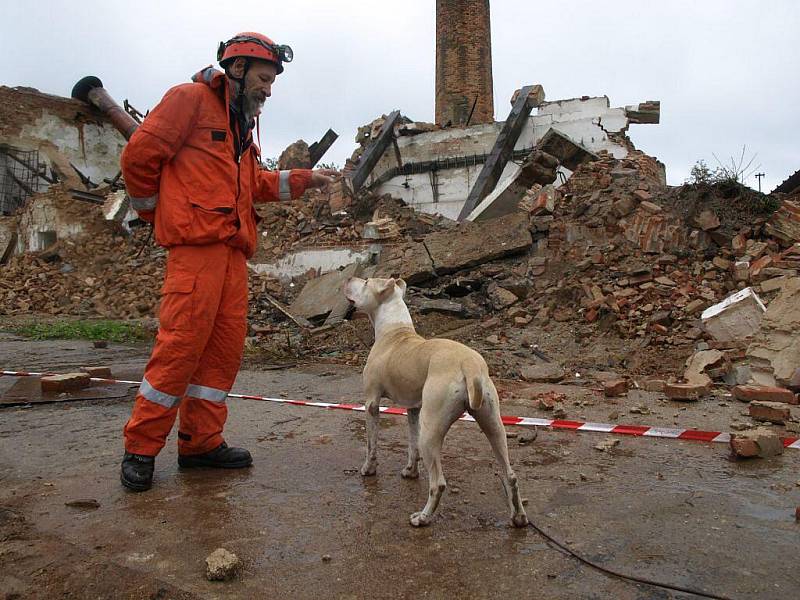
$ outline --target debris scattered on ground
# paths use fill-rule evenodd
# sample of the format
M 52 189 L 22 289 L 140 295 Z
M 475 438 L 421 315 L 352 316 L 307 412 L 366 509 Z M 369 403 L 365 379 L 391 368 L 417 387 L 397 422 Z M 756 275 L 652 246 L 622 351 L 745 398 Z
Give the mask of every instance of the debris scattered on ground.
M 76 499 L 65 502 L 65 506 L 72 507 L 70 508 L 91 509 L 89 510 L 97 509 L 101 506 L 99 501 L 95 499 Z
M 766 458 L 783 454 L 784 448 L 781 438 L 774 432 L 765 428 L 760 427 L 755 429 L 731 434 L 730 445 L 733 455 L 737 458 L 750 458 L 755 457 Z
M 45 376 L 41 377 L 41 390 L 45 393 L 62 393 L 87 388 L 91 383 L 89 375 L 83 372 L 77 373 L 69 373 Z
M 229 580 L 236 576 L 241 567 L 241 560 L 233 553 L 223 548 L 218 548 L 205 559 L 206 565 L 206 578 L 211 581 L 222 581 Z
M 616 438 L 607 438 L 594 446 L 594 449 L 604 452 L 609 452 L 613 449 L 620 444 L 620 440 Z

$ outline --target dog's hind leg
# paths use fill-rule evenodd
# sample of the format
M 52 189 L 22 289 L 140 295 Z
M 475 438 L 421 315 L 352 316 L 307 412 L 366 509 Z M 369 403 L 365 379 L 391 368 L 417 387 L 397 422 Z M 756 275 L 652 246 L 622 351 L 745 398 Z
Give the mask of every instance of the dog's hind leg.
M 446 487 L 446 483 L 443 473 L 441 462 L 441 450 L 445 436 L 451 425 L 461 416 L 463 409 L 458 403 L 443 403 L 434 397 L 437 393 L 447 393 L 446 383 L 439 386 L 428 381 L 423 392 L 423 399 L 419 423 L 419 450 L 424 464 L 429 476 L 429 491 L 427 503 L 421 511 L 412 514 L 410 518 L 411 524 L 416 527 L 429 525 L 432 521 Z
M 400 475 L 404 478 L 415 479 L 419 477 L 419 472 L 418 463 L 420 458 L 418 445 L 419 431 L 419 423 L 420 407 L 415 408 L 410 408 L 407 410 L 408 426 L 408 459 L 407 464 L 402 470 Z
M 365 415 L 367 439 L 367 448 L 365 461 L 360 471 L 363 476 L 370 476 L 375 475 L 377 467 L 377 450 L 380 410 L 379 412 L 381 394 L 377 393 L 369 393 L 365 405 Z
M 488 438 L 501 471 L 500 477 L 512 517 L 512 522 L 515 527 L 523 527 L 527 525 L 528 521 L 519 492 L 517 477 L 510 465 L 505 430 L 501 420 L 496 389 L 491 383 L 486 392 L 487 396 L 483 405 L 476 411 L 472 413 L 484 433 Z

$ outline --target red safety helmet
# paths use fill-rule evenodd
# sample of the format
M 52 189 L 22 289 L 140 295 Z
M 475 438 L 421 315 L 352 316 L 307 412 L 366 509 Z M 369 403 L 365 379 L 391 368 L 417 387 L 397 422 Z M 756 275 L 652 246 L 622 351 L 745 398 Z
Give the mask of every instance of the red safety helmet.
M 291 62 L 293 58 L 292 49 L 287 45 L 278 45 L 265 35 L 254 32 L 242 32 L 225 42 L 220 42 L 217 51 L 217 59 L 224 68 L 229 61 L 237 57 L 252 58 L 264 60 L 274 63 L 279 74 L 283 72 L 283 62 Z

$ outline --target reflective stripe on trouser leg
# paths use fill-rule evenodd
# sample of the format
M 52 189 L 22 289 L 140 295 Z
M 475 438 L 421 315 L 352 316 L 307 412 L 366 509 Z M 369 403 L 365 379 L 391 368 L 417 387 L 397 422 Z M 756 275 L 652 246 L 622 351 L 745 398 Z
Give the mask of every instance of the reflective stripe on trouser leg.
M 138 392 L 138 393 L 148 400 L 169 409 L 176 405 L 180 402 L 182 395 L 177 396 L 168 394 L 153 387 L 144 376 Z
M 149 383 L 140 390 L 132 415 L 125 428 L 125 446 L 128 451 L 141 454 L 156 455 L 163 446 L 172 427 L 179 408 L 187 402 L 186 398 L 167 408 L 166 396 L 184 396 L 190 382 L 196 381 L 193 377 L 214 328 L 214 317 L 218 313 L 228 259 L 232 249 L 221 243 L 205 246 L 180 246 L 170 249 L 167 264 L 167 271 L 159 316 L 160 326 L 156 341 L 144 378 Z M 213 387 L 221 389 L 230 387 L 209 382 Z
M 219 310 L 213 321 L 213 328 L 186 395 L 180 406 L 179 449 L 180 454 L 200 454 L 216 448 L 223 440 L 222 433 L 227 416 L 227 406 L 221 396 L 232 387 L 241 363 L 246 332 L 247 298 L 247 266 L 244 254 L 235 249 L 226 269 Z
M 186 395 L 195 398 L 223 404 L 227 399 L 228 391 L 200 385 L 191 384 L 187 387 Z

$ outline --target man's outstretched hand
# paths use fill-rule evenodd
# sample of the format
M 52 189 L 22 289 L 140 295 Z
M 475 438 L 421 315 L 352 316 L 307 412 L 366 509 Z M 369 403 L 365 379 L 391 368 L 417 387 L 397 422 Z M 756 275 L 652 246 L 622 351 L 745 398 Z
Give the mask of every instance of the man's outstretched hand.
M 331 169 L 318 169 L 312 171 L 312 176 L 309 184 L 309 188 L 323 188 L 333 181 L 333 178 L 342 175 L 339 171 Z

